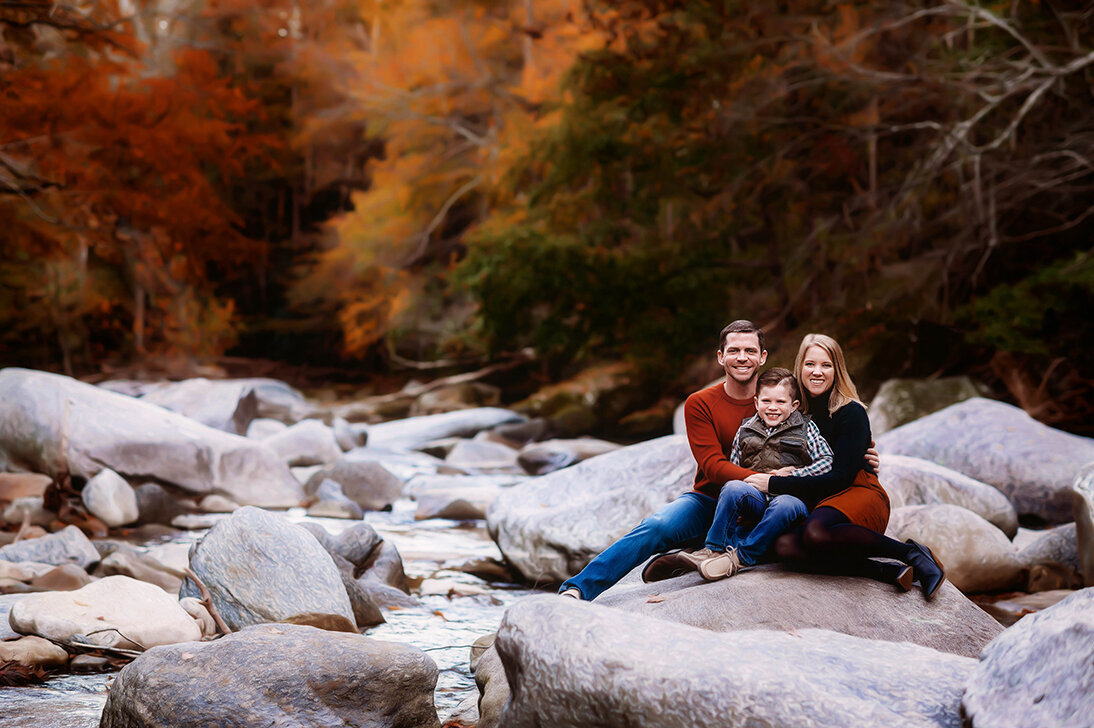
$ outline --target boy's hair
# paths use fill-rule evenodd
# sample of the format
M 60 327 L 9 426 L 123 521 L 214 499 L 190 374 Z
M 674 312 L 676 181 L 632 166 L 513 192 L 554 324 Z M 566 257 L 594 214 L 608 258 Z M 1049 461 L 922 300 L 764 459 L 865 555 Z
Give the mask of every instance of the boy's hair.
M 767 387 L 774 387 L 786 382 L 792 401 L 800 401 L 801 397 L 798 383 L 794 375 L 790 370 L 780 367 L 774 367 L 763 372 L 757 379 L 757 397 L 762 388 Z
M 736 320 L 727 325 L 722 329 L 719 340 L 717 352 L 722 352 L 725 347 L 726 336 L 730 333 L 755 333 L 758 339 L 759 348 L 761 352 L 765 351 L 765 339 L 763 330 L 758 327 L 750 321 L 746 320 Z

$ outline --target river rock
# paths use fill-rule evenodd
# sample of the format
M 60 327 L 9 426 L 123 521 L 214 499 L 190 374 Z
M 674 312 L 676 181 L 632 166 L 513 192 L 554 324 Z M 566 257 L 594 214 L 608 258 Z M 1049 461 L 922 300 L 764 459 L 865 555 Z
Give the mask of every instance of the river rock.
M 358 504 L 346 497 L 340 485 L 336 482 L 328 478 L 321 482 L 316 492 L 317 502 L 308 507 L 307 512 L 309 516 L 360 520 L 364 514 L 364 510 Z
M 34 470 L 56 475 L 69 466 L 72 476 L 90 478 L 106 467 L 128 478 L 149 478 L 195 493 L 221 492 L 243 503 L 273 507 L 293 507 L 303 498 L 299 485 L 271 451 L 257 443 L 206 426 L 163 408 L 59 375 L 10 367 L 0 371 L 0 400 L 6 405 L 0 409 L 0 470 Z
M 578 572 L 594 557 L 629 531 L 644 518 L 692 486 L 696 465 L 684 437 L 673 435 L 623 448 L 507 489 L 494 500 L 487 513 L 487 527 L 505 558 L 529 581 L 559 582 Z
M 342 455 L 342 449 L 335 438 L 333 431 L 319 420 L 307 419 L 293 425 L 281 432 L 266 438 L 262 442 L 276 452 L 283 462 L 290 466 L 324 465 L 339 460 Z
M 412 450 L 431 441 L 453 436 L 471 437 L 481 431 L 490 429 L 499 425 L 526 420 L 523 416 L 509 410 L 492 407 L 481 407 L 438 414 L 413 417 L 370 425 L 366 429 L 369 447 L 390 448 Z
M 156 586 L 124 576 L 109 576 L 75 591 L 31 594 L 13 605 L 9 618 L 13 629 L 24 634 L 35 634 L 57 642 L 70 642 L 74 637 L 100 646 L 133 649 L 144 649 L 157 645 L 198 640 L 201 635 L 199 626 L 179 605 L 175 598 Z
M 822 630 L 802 630 L 792 635 L 760 629 L 722 634 L 635 614 L 621 621 L 618 611 L 550 596 L 526 598 L 510 607 L 501 621 L 495 646 L 514 688 L 498 722 L 508 728 L 551 725 L 560 728 L 656 725 L 665 728 L 817 725 L 862 726 L 956 726 L 964 682 L 976 665 L 975 660 L 908 644 L 867 640 Z
M 10 525 L 18 525 L 26 521 L 30 524 L 43 527 L 49 526 L 57 516 L 55 512 L 44 507 L 44 500 L 42 496 L 29 496 L 17 498 L 4 509 L 2 518 L 4 522 Z
M 410 406 L 409 413 L 412 416 L 428 415 L 485 406 L 495 406 L 501 402 L 501 391 L 498 387 L 478 382 L 464 382 L 437 388 L 424 393 L 417 397 Z
M 332 420 L 331 429 L 337 443 L 342 451 L 348 451 L 354 448 L 365 444 L 365 438 L 360 438 L 347 421 L 343 418 L 335 416 Z
M 34 576 L 30 581 L 30 585 L 40 590 L 53 591 L 72 591 L 80 589 L 89 584 L 93 581 L 92 577 L 82 568 L 74 564 L 61 564 L 42 574 Z
M 170 594 L 177 596 L 185 574 L 160 563 L 155 559 L 139 552 L 135 548 L 120 548 L 105 556 L 99 566 L 97 572 L 104 576 L 123 575 L 158 586 Z
M 136 522 L 139 517 L 138 503 L 134 490 L 126 480 L 112 470 L 104 469 L 86 483 L 81 493 L 82 501 L 89 512 L 104 522 L 107 526 L 116 527 Z
M 895 429 L 877 438 L 877 449 L 883 453 L 920 457 L 952 469 L 995 487 L 1006 495 L 1020 516 L 1031 515 L 1053 524 L 1070 522 L 1074 516 L 1070 490 L 1076 476 L 1085 464 L 1094 461 L 1094 440 L 1070 434 L 1041 424 L 1020 409 L 1004 403 L 975 397 Z
M 339 573 L 329 555 L 312 535 L 302 528 L 258 508 L 244 507 L 215 524 L 202 539 L 190 549 L 190 567 L 209 589 L 216 609 L 229 627 L 235 631 L 252 624 L 279 621 L 307 613 L 339 615 L 351 621 L 353 617 L 351 606 Z M 201 596 L 197 587 L 187 578 L 180 591 L 180 597 Z
M 331 480 L 340 486 L 344 495 L 365 510 L 390 510 L 394 502 L 402 496 L 402 481 L 381 464 L 373 461 L 355 462 L 343 459 L 314 473 L 304 485 L 304 492 L 310 495 L 316 494 L 324 481 Z
M 918 589 L 903 594 L 892 586 L 864 578 L 796 573 L 771 564 L 744 570 L 732 578 L 708 584 L 696 573 L 649 584 L 640 581 L 641 566 L 597 598 L 594 603 L 718 632 L 746 629 L 769 629 L 790 632 L 806 628 L 826 629 L 865 639 L 913 643 L 952 654 L 974 658 L 987 643 L 1002 631 L 1001 626 L 950 584 L 944 584 L 931 602 L 925 601 Z
M 996 526 L 1010 538 L 1014 537 L 1018 527 L 1016 512 L 1007 497 L 994 487 L 976 480 L 958 472 L 923 459 L 898 455 L 887 454 L 880 457 L 881 483 L 889 496 L 892 509 L 906 506 L 945 503 L 960 506 L 975 513 Z
M 146 524 L 170 524 L 176 517 L 189 513 L 191 509 L 191 505 L 157 483 L 145 483 L 133 488 L 139 514 L 137 523 Z
M 231 513 L 240 508 L 241 506 L 233 500 L 217 494 L 211 494 L 202 498 L 198 504 L 198 509 L 204 513 Z
M 414 477 L 404 487 L 404 494 L 414 499 L 417 504 L 416 519 L 444 518 L 458 520 L 484 519 L 487 508 L 504 488 L 526 480 L 525 476 L 502 475 L 456 476 L 432 475 Z
M 1086 586 L 1094 586 L 1094 463 L 1086 467 L 1077 477 L 1072 488 L 1072 494 L 1078 552 L 1080 563 L 1080 571 Z
M 232 728 L 265 725 L 283 728 L 330 728 L 348 726 L 371 726 L 377 728 L 437 728 L 439 723 L 432 699 L 438 673 L 436 664 L 418 648 L 353 634 L 327 631 L 299 625 L 271 624 L 250 627 L 215 641 L 162 647 L 146 652 L 120 672 L 111 687 L 100 723 L 100 728 L 130 728 L 222 726 Z
M 357 581 L 377 605 L 385 609 L 404 608 L 418 606 L 419 602 L 415 597 L 411 596 L 401 557 L 396 547 L 391 542 L 384 542 L 377 551 L 374 559 L 369 561 Z
M 1091 688 L 1094 684 L 1094 589 L 1087 588 L 1042 611 L 1023 618 L 987 646 L 981 655 L 979 663 L 969 679 L 962 702 L 962 710 L 967 724 L 976 728 L 993 728 L 997 726 L 1091 726 Z
M 1022 567 L 1012 543 L 1000 530 L 974 513 L 958 506 L 943 504 L 923 506 L 910 506 L 894 509 L 885 534 L 902 542 L 911 538 L 929 547 L 945 567 L 947 579 L 963 592 L 968 593 L 1013 589 L 1022 582 Z
M 554 439 L 530 444 L 522 448 L 518 456 L 518 464 L 530 475 L 541 475 L 558 470 L 599 455 L 619 449 L 619 445 L 608 441 L 587 437 L 572 439 Z
M 474 473 L 492 472 L 497 473 L 522 473 L 523 471 L 517 463 L 517 451 L 505 445 L 485 439 L 477 438 L 473 439 L 459 439 L 445 458 L 445 462 L 459 469 Z
M 69 660 L 69 654 L 64 649 L 43 638 L 31 635 L 22 637 L 17 640 L 6 642 L 0 642 L 0 665 L 4 662 L 14 662 L 26 666 L 35 666 L 44 668 L 61 667 L 67 664 Z
M 46 489 L 53 481 L 49 476 L 35 473 L 0 473 L 0 501 L 13 501 L 20 498 L 29 497 L 42 497 Z
M 259 440 L 261 441 L 281 433 L 288 429 L 288 425 L 278 420 L 267 418 L 259 418 L 251 421 L 246 431 L 245 435 L 248 439 Z
M 1027 594 L 1018 594 L 994 601 L 980 603 L 980 607 L 1003 625 L 1009 627 L 1027 615 L 1035 613 L 1054 605 L 1075 593 L 1073 589 L 1057 589 Z
M 388 471 L 402 482 L 420 474 L 468 474 L 464 470 L 448 464 L 443 460 L 422 452 L 376 447 L 371 446 L 357 447 L 344 454 L 343 461 L 357 463 L 370 462 L 378 464 Z
M 1076 523 L 1071 523 L 1038 532 L 1019 548 L 1016 538 L 1017 558 L 1023 568 L 1031 569 L 1040 565 L 1058 566 L 1076 575 L 1081 575 L 1081 565 L 1078 546 Z M 1082 586 L 1080 576 L 1078 586 Z
M 972 398 L 985 397 L 989 391 L 987 387 L 964 376 L 932 379 L 891 379 L 884 382 L 871 402 L 868 410 L 872 434 L 876 437 L 897 427 L 913 421 L 949 406 Z
M 86 536 L 75 526 L 68 526 L 58 532 L 37 538 L 17 542 L 0 548 L 0 559 L 16 562 L 30 561 L 55 565 L 71 563 L 85 569 L 100 560 L 100 555 Z
M 310 407 L 305 399 L 299 392 L 283 382 L 262 378 L 226 380 L 212 380 L 197 378 L 161 386 L 144 395 L 142 399 L 183 415 L 214 428 L 235 434 L 244 434 L 254 418 L 272 418 L 288 423 L 295 422 L 305 416 Z

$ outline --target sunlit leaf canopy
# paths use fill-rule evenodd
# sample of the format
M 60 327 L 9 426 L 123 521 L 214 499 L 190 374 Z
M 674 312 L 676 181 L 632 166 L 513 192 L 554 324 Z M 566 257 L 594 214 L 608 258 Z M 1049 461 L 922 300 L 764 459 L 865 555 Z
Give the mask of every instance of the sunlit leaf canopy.
M 1093 14 L 1086 3 L 581 2 L 562 0 L 294 2 L 0 2 L 0 216 L 3 222 L 0 310 L 5 363 L 79 371 L 151 355 L 201 359 L 228 353 L 386 368 L 411 359 L 488 360 L 531 345 L 554 376 L 602 359 L 630 359 L 662 384 L 694 356 L 709 356 L 711 334 L 732 317 L 752 317 L 787 349 L 807 330 L 839 335 L 858 369 L 875 377 L 978 371 L 1049 420 L 1089 415 L 1091 256 Z

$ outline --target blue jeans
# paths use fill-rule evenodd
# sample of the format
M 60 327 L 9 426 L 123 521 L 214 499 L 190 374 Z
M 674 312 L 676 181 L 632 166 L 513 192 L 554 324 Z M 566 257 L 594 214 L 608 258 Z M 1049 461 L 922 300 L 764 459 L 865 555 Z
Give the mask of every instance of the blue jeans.
M 578 574 L 563 583 L 559 591 L 576 588 L 585 600 L 591 600 L 614 584 L 638 565 L 653 555 L 675 548 L 701 545 L 713 519 L 717 502 L 713 497 L 690 490 L 645 519 L 629 533 L 600 553 Z
M 742 481 L 729 481 L 721 488 L 712 524 L 705 539 L 705 547 L 718 552 L 725 551 L 730 547 L 736 548 L 742 565 L 748 566 L 756 564 L 758 560 L 772 545 L 777 537 L 788 530 L 795 522 L 806 517 L 807 509 L 803 502 L 795 497 L 786 494 L 774 496 L 770 501 L 754 487 Z

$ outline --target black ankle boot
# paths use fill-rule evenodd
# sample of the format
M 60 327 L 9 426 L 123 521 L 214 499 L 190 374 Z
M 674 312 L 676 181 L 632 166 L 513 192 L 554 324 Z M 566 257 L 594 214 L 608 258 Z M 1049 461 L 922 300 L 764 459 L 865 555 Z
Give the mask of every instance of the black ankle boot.
M 911 546 L 907 559 L 908 564 L 913 567 L 915 579 L 919 581 L 921 589 L 926 599 L 931 600 L 945 579 L 945 571 L 943 566 L 933 554 L 929 548 L 909 538 L 905 543 Z
M 893 585 L 905 593 L 913 587 L 914 571 L 912 567 L 904 564 L 890 563 L 885 563 L 880 565 L 879 572 L 880 580 Z

